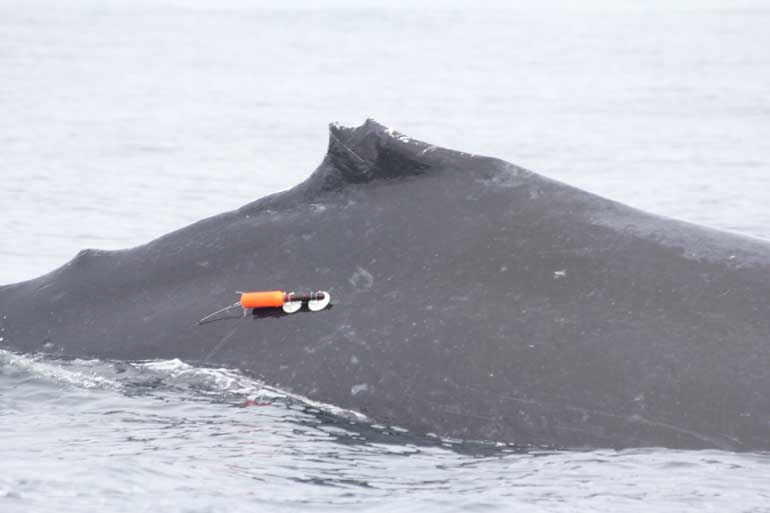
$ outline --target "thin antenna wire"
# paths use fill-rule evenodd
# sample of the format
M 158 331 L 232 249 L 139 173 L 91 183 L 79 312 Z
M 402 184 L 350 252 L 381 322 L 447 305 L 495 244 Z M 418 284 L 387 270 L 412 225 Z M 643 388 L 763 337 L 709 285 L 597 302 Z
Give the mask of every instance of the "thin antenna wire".
M 239 306 L 241 306 L 239 301 L 230 305 L 222 308 L 204 317 L 198 321 L 198 325 L 204 324 L 209 319 L 221 313 Z

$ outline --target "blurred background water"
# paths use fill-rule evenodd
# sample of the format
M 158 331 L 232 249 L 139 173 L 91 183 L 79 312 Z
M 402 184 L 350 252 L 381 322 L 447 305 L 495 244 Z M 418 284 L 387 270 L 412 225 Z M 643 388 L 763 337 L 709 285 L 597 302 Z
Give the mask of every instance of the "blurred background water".
M 770 6 L 762 0 L 613 2 L 607 1 L 486 2 L 440 1 L 435 2 L 226 0 L 0 0 L 0 283 L 18 282 L 52 270 L 86 247 L 111 249 L 131 246 L 298 183 L 322 160 L 330 121 L 358 125 L 368 116 L 415 138 L 469 152 L 494 156 L 646 210 L 770 240 Z M 370 426 L 347 413 L 286 396 L 230 371 L 190 368 L 181 362 L 129 363 L 61 361 L 1 352 L 0 357 L 0 511 L 234 511 L 323 510 L 726 511 L 770 511 L 766 482 L 770 474 L 768 455 L 655 450 L 518 454 L 508 449 L 415 438 L 386 426 Z

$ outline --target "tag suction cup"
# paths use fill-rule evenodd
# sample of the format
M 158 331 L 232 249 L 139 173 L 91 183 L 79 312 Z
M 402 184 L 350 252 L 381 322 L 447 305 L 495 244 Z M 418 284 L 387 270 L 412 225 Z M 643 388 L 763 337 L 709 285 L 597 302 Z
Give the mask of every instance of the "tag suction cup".
M 319 291 L 313 294 L 314 298 L 308 301 L 308 306 L 309 310 L 314 311 L 319 311 L 325 309 L 330 303 L 330 293 L 323 291 Z
M 294 313 L 300 310 L 302 306 L 302 300 L 293 300 L 294 293 L 288 293 L 287 296 L 287 300 L 283 303 L 282 308 L 284 312 L 289 314 Z

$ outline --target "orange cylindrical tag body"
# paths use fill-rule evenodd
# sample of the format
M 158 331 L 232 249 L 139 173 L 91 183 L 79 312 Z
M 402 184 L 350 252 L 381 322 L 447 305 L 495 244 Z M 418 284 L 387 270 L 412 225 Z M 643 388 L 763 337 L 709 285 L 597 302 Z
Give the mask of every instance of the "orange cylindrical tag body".
M 260 291 L 258 292 L 245 292 L 241 294 L 240 303 L 243 308 L 256 308 L 279 307 L 283 306 L 284 300 L 284 291 Z

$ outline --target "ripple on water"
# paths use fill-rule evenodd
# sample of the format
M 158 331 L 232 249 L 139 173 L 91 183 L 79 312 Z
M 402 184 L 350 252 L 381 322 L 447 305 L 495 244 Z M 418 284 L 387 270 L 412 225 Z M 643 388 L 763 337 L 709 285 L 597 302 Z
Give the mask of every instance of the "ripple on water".
M 716 511 L 769 511 L 770 455 L 757 453 L 741 454 L 718 451 L 677 451 L 657 449 L 523 452 L 489 445 L 456 443 L 449 449 L 439 440 L 369 423 L 359 416 L 281 392 L 233 370 L 194 367 L 178 360 L 139 362 L 66 361 L 0 352 L 0 451 L 4 467 L 0 477 L 0 511 L 238 511 L 259 506 L 260 511 L 345 509 L 367 511 L 477 511 L 523 509 L 527 511 L 679 511 L 707 506 Z

